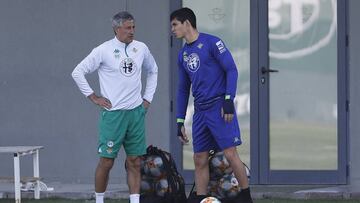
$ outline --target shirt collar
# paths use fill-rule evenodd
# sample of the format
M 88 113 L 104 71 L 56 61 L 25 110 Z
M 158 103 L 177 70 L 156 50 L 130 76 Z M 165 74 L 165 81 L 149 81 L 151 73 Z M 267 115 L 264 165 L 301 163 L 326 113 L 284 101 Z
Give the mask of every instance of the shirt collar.
M 122 42 L 117 39 L 116 36 L 115 36 L 113 40 L 116 45 L 121 47 L 125 47 L 131 44 L 132 42 L 128 44 Z
M 200 38 L 201 34 L 199 31 L 199 34 L 196 40 L 190 43 L 184 43 L 188 46 L 192 46 L 198 42 Z

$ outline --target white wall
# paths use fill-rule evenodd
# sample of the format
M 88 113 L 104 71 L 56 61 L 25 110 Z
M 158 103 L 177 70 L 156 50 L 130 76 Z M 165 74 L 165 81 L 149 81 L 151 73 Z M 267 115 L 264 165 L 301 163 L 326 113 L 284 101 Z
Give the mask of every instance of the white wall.
M 145 1 L 135 0 L 109 0 L 105 1 L 89 0 L 55 0 L 51 1 L 37 0 L 0 0 L 0 23 L 1 27 L 0 38 L 0 146 L 25 145 L 42 145 L 46 148 L 40 152 L 40 174 L 47 181 L 93 183 L 95 168 L 98 160 L 97 151 L 98 121 L 99 109 L 81 94 L 70 75 L 75 66 L 99 44 L 114 37 L 110 20 L 115 13 L 126 9 L 132 13 L 136 20 L 136 39 L 145 42 L 149 47 L 156 60 L 159 67 L 159 79 L 158 88 L 152 104 L 147 116 L 147 123 L 148 143 L 153 143 L 169 150 L 170 112 L 169 91 L 169 29 L 168 24 L 169 2 L 160 0 Z M 111 174 L 111 181 L 125 183 L 124 158 L 122 151 Z M 13 172 L 12 156 L 0 154 L 0 176 L 12 176 Z M 26 157 L 21 160 L 22 175 L 30 176 L 32 172 L 31 159 Z M 93 74 L 88 77 L 93 88 L 98 92 L 97 74 Z M 160 121 L 162 126 L 156 126 Z

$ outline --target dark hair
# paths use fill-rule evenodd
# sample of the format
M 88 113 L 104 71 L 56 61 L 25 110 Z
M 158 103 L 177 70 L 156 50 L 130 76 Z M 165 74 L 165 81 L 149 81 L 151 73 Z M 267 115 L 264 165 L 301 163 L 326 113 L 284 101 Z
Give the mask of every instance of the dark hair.
M 189 8 L 185 7 L 186 8 L 181 8 L 172 12 L 170 16 L 170 21 L 174 20 L 175 19 L 181 22 L 182 23 L 188 19 L 192 27 L 196 29 L 196 17 L 193 11 Z

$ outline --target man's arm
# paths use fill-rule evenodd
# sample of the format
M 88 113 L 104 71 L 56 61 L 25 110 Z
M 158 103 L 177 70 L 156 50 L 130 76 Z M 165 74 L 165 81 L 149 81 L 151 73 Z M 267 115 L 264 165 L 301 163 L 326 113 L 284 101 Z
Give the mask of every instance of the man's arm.
M 182 143 L 185 144 L 189 142 L 189 140 L 185 132 L 184 121 L 185 121 L 186 113 L 188 102 L 191 84 L 190 78 L 189 77 L 182 65 L 182 56 L 183 55 L 179 54 L 178 69 L 178 77 L 179 75 L 178 81 L 177 102 L 177 117 L 176 115 L 177 121 L 177 129 L 178 127 L 177 135 Z
M 98 48 L 94 48 L 91 53 L 86 57 L 76 66 L 71 75 L 74 80 L 82 93 L 87 97 L 94 92 L 90 86 L 88 82 L 85 77 L 85 75 L 93 72 L 98 68 L 100 64 L 101 58 Z
M 78 64 L 75 68 L 72 73 L 72 76 L 77 85 L 82 93 L 88 98 L 95 104 L 100 106 L 104 108 L 110 109 L 111 108 L 111 104 L 109 100 L 105 98 L 97 96 L 92 89 L 88 83 L 88 82 L 85 77 L 86 74 L 94 72 L 100 66 L 101 58 L 99 48 L 94 48 L 91 53 Z
M 230 52 L 227 48 L 222 40 L 218 39 L 212 43 L 213 47 L 212 46 L 213 55 L 220 64 L 226 74 L 226 94 L 228 99 L 234 99 L 234 98 L 236 94 L 237 83 L 238 73 L 236 65 L 232 56 Z
M 227 48 L 222 40 L 218 39 L 213 43 L 213 54 L 214 56 L 220 64 L 223 69 L 224 69 L 226 77 L 226 92 L 222 109 L 222 117 L 223 115 L 225 122 L 229 122 L 233 119 L 235 111 L 234 104 L 234 100 L 236 93 L 237 81 L 238 73 L 236 65 L 232 56 L 230 52 Z
M 152 100 L 157 86 L 158 68 L 154 58 L 147 47 L 146 46 L 145 54 L 144 63 L 143 61 L 143 66 L 147 73 L 147 78 L 146 85 L 143 98 L 144 102 L 143 103 L 145 108 L 148 108 Z

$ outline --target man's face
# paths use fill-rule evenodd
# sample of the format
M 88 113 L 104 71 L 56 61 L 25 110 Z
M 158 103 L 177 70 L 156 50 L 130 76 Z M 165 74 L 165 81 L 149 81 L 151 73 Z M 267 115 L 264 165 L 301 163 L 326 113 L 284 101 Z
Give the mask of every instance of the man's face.
M 127 20 L 123 22 L 122 26 L 118 27 L 116 30 L 116 36 L 121 42 L 126 43 L 131 43 L 133 40 L 134 39 L 135 25 L 133 20 Z
M 175 18 L 171 22 L 171 31 L 175 36 L 177 38 L 183 38 L 185 35 L 186 30 L 185 23 L 186 22 L 182 23 L 180 21 Z

